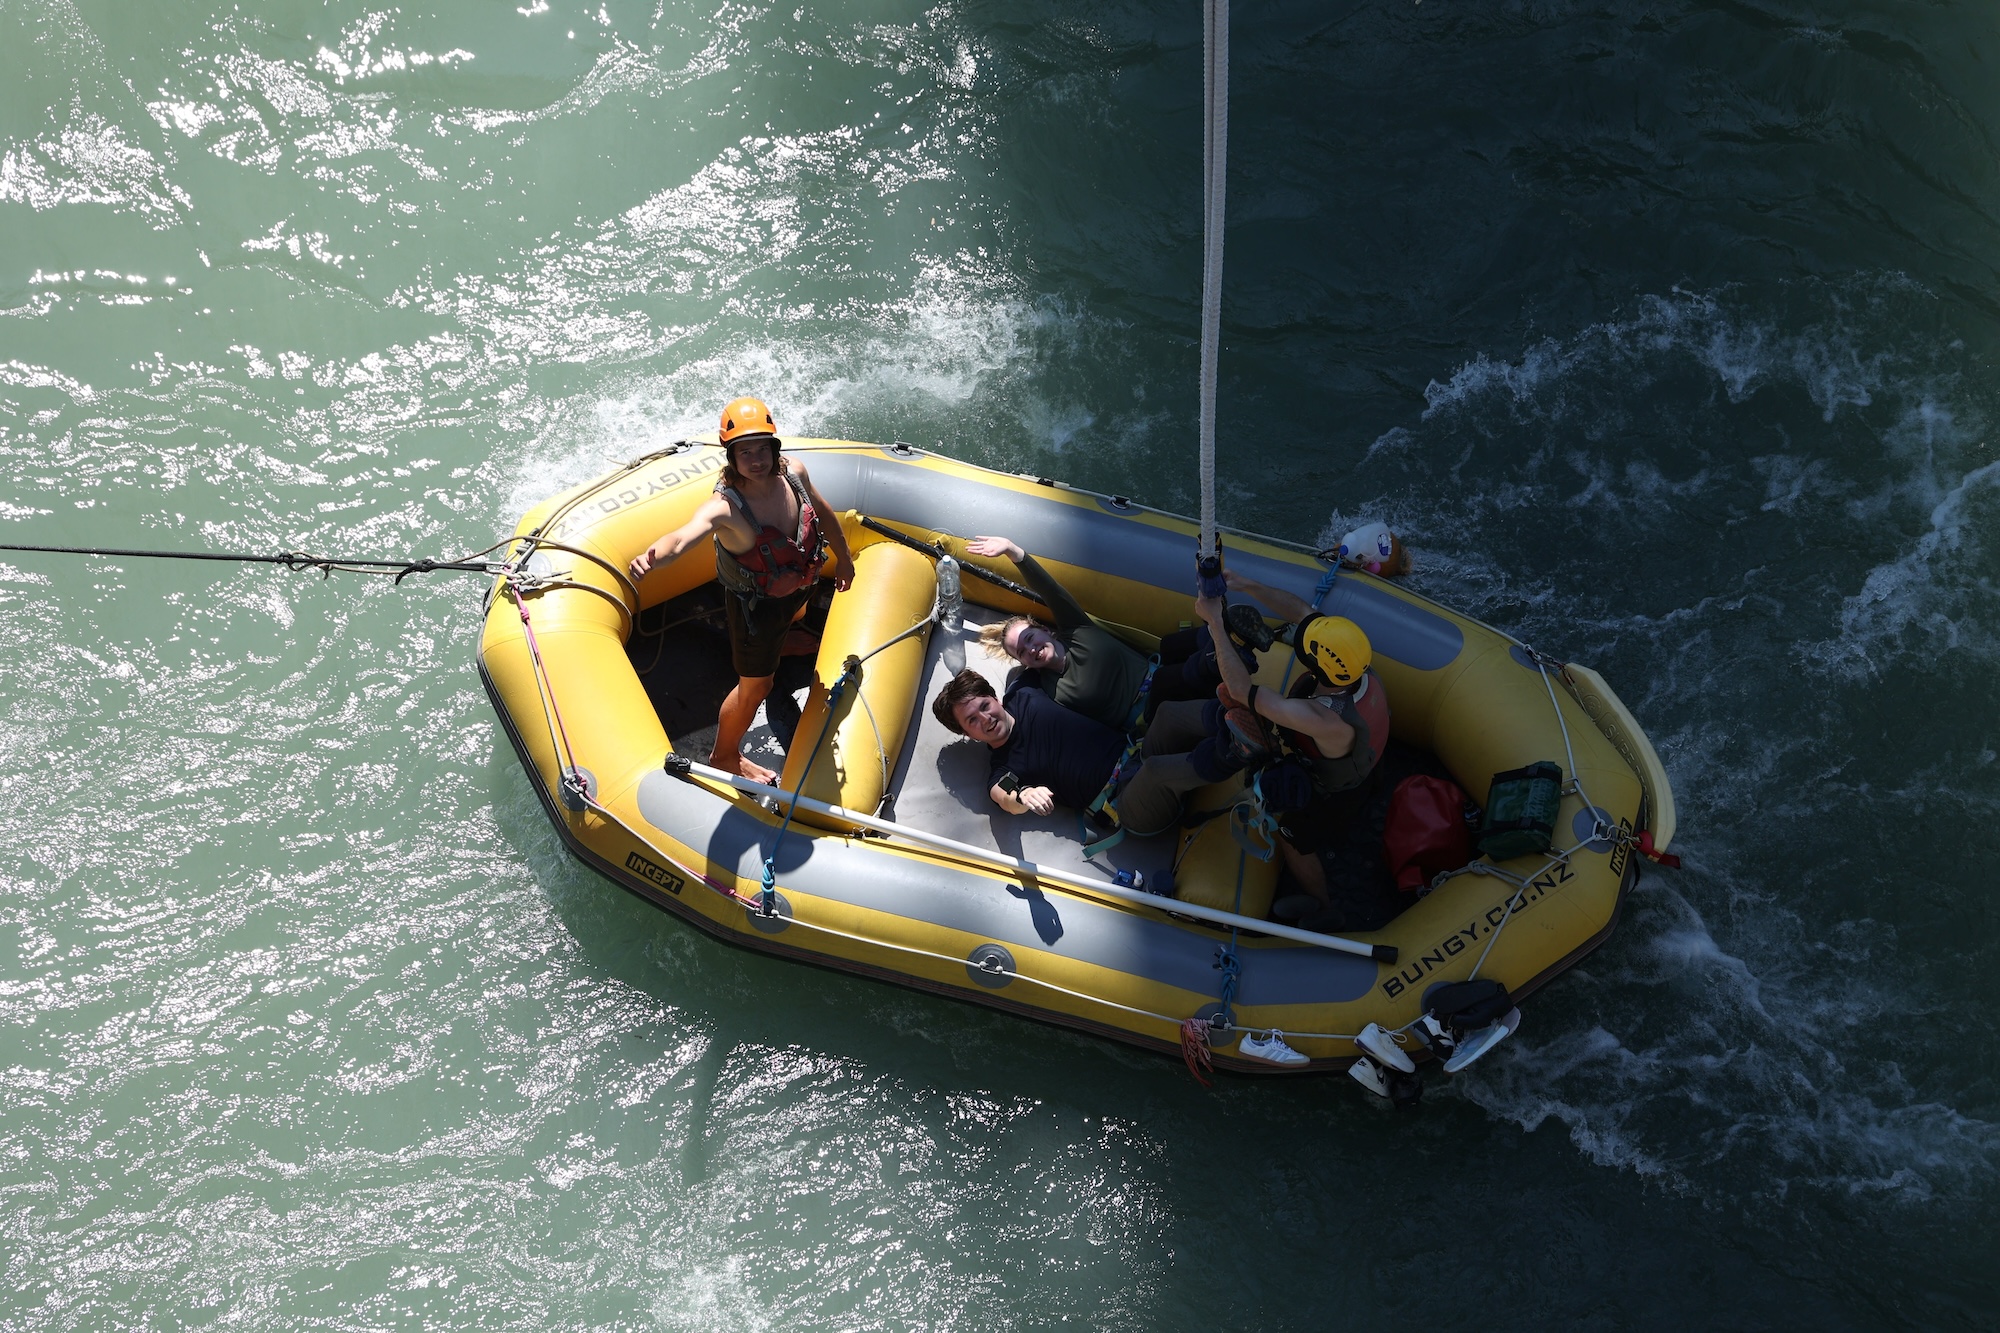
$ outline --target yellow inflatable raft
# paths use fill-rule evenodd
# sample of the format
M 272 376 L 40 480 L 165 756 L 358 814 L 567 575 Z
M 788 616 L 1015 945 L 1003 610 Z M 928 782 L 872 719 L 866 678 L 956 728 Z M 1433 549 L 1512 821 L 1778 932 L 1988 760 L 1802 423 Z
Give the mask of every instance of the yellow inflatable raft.
M 554 825 L 577 856 L 623 887 L 725 940 L 1172 1052 L 1202 1018 L 1214 1064 L 1247 1072 L 1346 1068 L 1365 1024 L 1406 1028 L 1436 984 L 1479 975 L 1525 997 L 1606 939 L 1637 871 L 1642 830 L 1662 852 L 1673 835 L 1673 799 L 1650 743 L 1607 684 L 1585 667 L 1548 662 L 1496 630 L 1366 573 L 1330 570 L 1309 551 L 1247 535 L 1229 538 L 1230 566 L 1358 622 L 1370 636 L 1398 738 L 1430 751 L 1481 804 L 1494 774 L 1553 759 L 1567 781 L 1552 852 L 1448 877 L 1379 931 L 1341 940 L 1264 921 L 1279 865 L 1246 855 L 1222 817 L 1172 839 L 1127 839 L 1103 867 L 1081 857 L 1073 811 L 1043 821 L 1003 814 L 987 800 L 985 749 L 943 731 L 927 707 L 945 673 L 932 558 L 879 533 L 883 525 L 1010 576 L 1012 567 L 966 557 L 963 539 L 984 532 L 1014 537 L 1093 612 L 1145 642 L 1190 621 L 1194 528 L 1188 520 L 1038 478 L 1002 474 L 906 447 L 788 440 L 844 523 L 859 571 L 851 590 L 833 596 L 810 689 L 777 792 L 713 773 L 691 735 L 730 680 L 714 663 L 716 636 L 699 626 L 665 629 L 658 655 L 669 673 L 707 653 L 708 699 L 689 686 L 679 755 L 627 649 L 641 612 L 714 583 L 712 552 L 694 551 L 633 587 L 625 565 L 710 495 L 723 458 L 714 444 L 679 443 L 535 507 L 518 526 L 512 572 L 494 582 L 478 656 L 483 680 Z M 967 619 L 1036 610 L 1013 592 L 966 578 Z M 1118 885 L 1115 870 L 1173 861 L 1173 899 Z M 1244 1039 L 1275 1030 L 1308 1062 L 1282 1067 L 1242 1054 Z M 1281 686 L 1294 668 L 1284 648 L 1265 654 L 1258 680 Z M 1234 794 L 1211 788 L 1196 806 L 1223 809 Z M 1001 675 L 973 644 L 967 663 Z

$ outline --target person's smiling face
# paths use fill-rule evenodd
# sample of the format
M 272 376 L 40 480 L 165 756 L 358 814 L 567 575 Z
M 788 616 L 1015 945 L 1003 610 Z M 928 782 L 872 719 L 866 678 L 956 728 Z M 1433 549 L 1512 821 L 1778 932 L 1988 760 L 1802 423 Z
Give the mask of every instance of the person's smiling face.
M 1038 625 L 1029 623 L 1018 626 L 1008 634 L 1004 647 L 1010 657 L 1031 669 L 1053 669 L 1059 674 L 1066 665 L 1066 652 L 1062 644 L 1052 633 Z
M 953 708 L 953 714 L 965 734 L 992 747 L 998 747 L 1006 742 L 1014 726 L 1014 719 L 1003 707 L 1000 700 L 991 696 L 977 696 L 957 702 Z

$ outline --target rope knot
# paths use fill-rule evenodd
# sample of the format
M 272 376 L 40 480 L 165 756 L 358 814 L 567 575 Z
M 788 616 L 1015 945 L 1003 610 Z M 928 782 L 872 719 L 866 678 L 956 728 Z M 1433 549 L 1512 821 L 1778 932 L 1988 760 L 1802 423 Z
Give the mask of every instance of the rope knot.
M 1331 559 L 1332 562 L 1316 583 L 1311 601 L 1316 610 L 1335 585 L 1340 573 L 1338 548 L 1317 553 L 1317 559 Z
M 1219 948 L 1216 952 L 1213 968 L 1221 971 L 1223 975 L 1219 998 L 1219 1008 L 1211 1023 L 1233 1024 L 1233 1001 L 1236 993 L 1241 970 L 1239 961 L 1231 948 Z

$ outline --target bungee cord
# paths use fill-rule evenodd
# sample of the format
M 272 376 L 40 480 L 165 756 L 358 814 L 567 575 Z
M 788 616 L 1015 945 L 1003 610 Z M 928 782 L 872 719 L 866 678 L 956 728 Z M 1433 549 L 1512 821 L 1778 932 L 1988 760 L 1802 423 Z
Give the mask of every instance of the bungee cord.
M 1201 317 L 1199 463 L 1201 497 L 1199 555 L 1204 561 L 1217 556 L 1215 497 L 1215 429 L 1224 239 L 1228 95 L 1228 0 L 1205 0 L 1204 261 Z

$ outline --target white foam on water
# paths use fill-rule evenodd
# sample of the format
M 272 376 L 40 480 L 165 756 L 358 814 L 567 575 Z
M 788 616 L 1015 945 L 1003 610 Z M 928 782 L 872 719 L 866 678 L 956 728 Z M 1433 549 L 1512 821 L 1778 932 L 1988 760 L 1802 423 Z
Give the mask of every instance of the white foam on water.
M 1873 675 L 1918 655 L 1927 659 L 1958 652 L 1989 662 L 2000 656 L 2000 638 L 1992 627 L 2000 623 L 2000 591 L 1977 563 L 1989 553 L 1981 534 L 1994 529 L 1996 492 L 2000 490 L 2000 460 L 1967 472 L 1930 510 L 1929 526 L 1908 549 L 1868 570 L 1860 590 L 1842 601 L 1837 636 L 1804 646 L 1802 658 L 1821 669 L 1850 676 Z
M 1034 302 L 949 274 L 930 274 L 917 284 L 918 295 L 885 304 L 868 318 L 846 326 L 762 327 L 751 325 L 660 373 L 632 377 L 624 393 L 560 411 L 533 446 L 512 489 L 511 506 L 516 513 L 558 488 L 600 473 L 611 459 L 630 457 L 685 436 L 713 434 L 720 405 L 743 393 L 761 397 L 771 406 L 782 437 L 904 439 L 925 448 L 943 443 L 961 455 L 977 453 L 957 441 L 939 442 L 929 424 L 998 415 L 1005 435 L 1057 451 L 1096 420 L 1088 402 L 1036 390 L 1029 381 L 1034 367 L 1051 356 L 1071 355 L 1093 335 L 1074 309 L 1058 302 Z M 1126 421 L 1119 429 L 1127 435 L 1143 426 Z
M 1817 626 L 1785 616 L 1798 666 L 1846 678 L 1865 677 L 1919 653 L 1995 657 L 1994 551 L 1982 540 L 1994 478 L 1984 416 L 1956 340 L 1888 351 L 1856 311 L 1888 300 L 1924 306 L 1927 296 L 1891 275 L 1850 290 L 1830 289 L 1797 331 L 1746 313 L 1721 297 L 1679 291 L 1641 301 L 1631 317 L 1593 325 L 1566 339 L 1546 338 L 1507 361 L 1479 353 L 1442 382 L 1431 382 L 1419 423 L 1388 429 L 1369 445 L 1361 470 L 1423 477 L 1432 484 L 1383 496 L 1384 506 L 1404 510 L 1394 524 L 1416 550 L 1420 585 L 1456 604 L 1470 591 L 1474 614 L 1503 613 L 1529 554 L 1536 572 L 1652 539 L 1662 545 L 1650 565 L 1664 587 L 1675 575 L 1705 597 L 1733 583 L 1757 598 L 1776 594 L 1754 571 L 1766 559 L 1830 536 L 1856 553 L 1852 565 L 1823 561 L 1808 592 L 1825 610 Z M 1803 396 L 1824 428 L 1805 434 L 1786 405 Z M 1506 545 L 1530 527 L 1545 535 L 1526 552 Z M 1477 568 L 1491 556 L 1514 565 L 1507 579 Z
M 1718 943 L 1695 908 L 1675 891 L 1648 885 L 1637 892 L 1627 931 L 1640 937 L 1616 950 L 1609 970 L 1587 973 L 1533 1005 L 1515 1038 L 1451 1084 L 1453 1092 L 1530 1131 L 1554 1121 L 1587 1157 L 1700 1196 L 1783 1195 L 1798 1188 L 1892 1194 L 1912 1203 L 1955 1192 L 2000 1170 L 2000 1125 L 1973 1117 L 1912 1087 L 1891 1046 L 1872 1045 L 1864 1034 L 1914 1018 L 1909 1000 L 1876 989 L 1863 977 L 1872 922 L 1819 943 L 1797 941 L 1807 961 L 1770 978 Z M 1781 936 L 1798 935 L 1798 921 L 1762 903 Z
M 1648 872 L 1609 945 L 1530 1004 L 1521 1032 L 1452 1084 L 1452 1092 L 1525 1129 L 1558 1125 L 1588 1159 L 1715 1201 L 1802 1190 L 1881 1195 L 1906 1203 L 1956 1197 L 2000 1171 L 2000 1130 L 1933 1031 L 1947 1023 L 1978 1044 L 1994 1029 L 1980 1013 L 1948 1014 L 1950 977 L 1911 965 L 1896 931 L 1848 903 L 1895 901 L 1877 889 L 1907 816 L 1929 808 L 1972 821 L 2000 806 L 1987 747 L 1880 761 L 1875 688 L 1888 672 L 1918 664 L 1975 681 L 2000 653 L 1992 531 L 2000 478 L 1984 429 L 1990 409 L 1960 343 L 1911 335 L 1930 298 L 1893 277 L 1781 294 L 1798 312 L 1753 314 L 1743 293 L 1673 293 L 1641 302 L 1630 316 L 1536 343 L 1510 359 L 1479 354 L 1428 388 L 1420 418 L 1380 434 L 1355 469 L 1368 503 L 1332 513 L 1321 537 L 1331 541 L 1360 515 L 1388 521 L 1413 549 L 1412 586 L 1536 644 L 1603 668 L 1649 731 L 1676 787 L 1687 870 Z M 1946 882 L 1935 891 L 1962 897 L 1978 888 Z
M 1571 413 L 1596 413 L 1604 403 L 1594 395 L 1573 395 L 1563 390 L 1581 372 L 1600 373 L 1608 367 L 1621 374 L 1627 386 L 1650 381 L 1676 361 L 1686 359 L 1705 368 L 1732 403 L 1746 402 L 1761 389 L 1785 382 L 1804 389 L 1829 423 L 1845 408 L 1868 406 L 1899 371 L 1898 359 L 1887 351 L 1866 353 L 1856 349 L 1851 331 L 1838 321 L 1816 324 L 1795 333 L 1781 332 L 1772 321 L 1745 317 L 1718 296 L 1675 289 L 1670 294 L 1642 297 L 1631 317 L 1594 324 L 1566 339 L 1546 338 L 1524 349 L 1515 360 L 1494 359 L 1481 352 L 1443 383 L 1431 382 L 1425 390 L 1427 421 L 1459 411 L 1488 412 L 1497 399 L 1525 418 L 1552 419 Z

